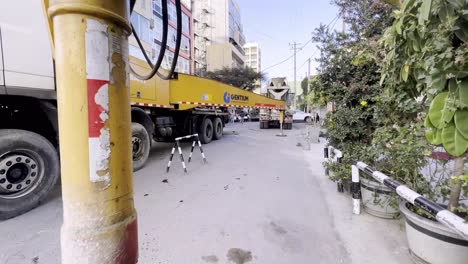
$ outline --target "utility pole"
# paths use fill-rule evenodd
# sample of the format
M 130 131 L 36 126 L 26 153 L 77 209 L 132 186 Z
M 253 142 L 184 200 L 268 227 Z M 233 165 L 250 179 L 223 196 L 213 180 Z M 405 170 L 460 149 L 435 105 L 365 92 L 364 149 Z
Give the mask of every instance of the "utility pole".
M 311 65 L 311 58 L 308 59 L 308 64 L 307 81 L 307 89 L 308 93 L 312 92 L 310 90 L 310 83 L 311 79 L 310 81 Z M 310 112 L 309 105 L 307 102 L 307 108 L 306 110 L 309 114 Z M 307 96 L 306 94 L 305 96 Z
M 131 32 L 129 21 L 129 0 L 49 0 L 44 0 L 52 26 L 56 72 L 57 94 L 58 101 L 63 209 L 63 222 L 61 230 L 61 245 L 62 263 L 69 264 L 85 263 L 90 264 L 135 264 L 138 260 L 137 219 L 133 196 L 132 160 L 130 118 L 130 97 L 128 63 L 128 37 Z
M 292 43 L 289 44 L 291 48 L 294 52 L 294 95 L 293 104 L 295 109 L 296 107 L 296 102 L 297 84 L 297 74 L 296 70 L 297 66 L 296 62 L 297 60 L 297 51 L 301 50 L 303 48 L 297 48 L 302 44 L 295 42 L 294 43 L 290 44 Z

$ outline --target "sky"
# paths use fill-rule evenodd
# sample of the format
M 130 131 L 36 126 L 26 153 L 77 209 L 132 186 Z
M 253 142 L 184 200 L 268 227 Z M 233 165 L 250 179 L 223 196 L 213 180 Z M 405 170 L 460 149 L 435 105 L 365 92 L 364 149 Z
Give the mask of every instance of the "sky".
M 255 42 L 259 44 L 262 54 L 262 70 L 268 67 L 284 60 L 292 55 L 293 51 L 288 44 L 294 42 L 301 43 L 300 47 L 308 42 L 311 38 L 313 30 L 321 24 L 327 25 L 335 19 L 335 22 L 331 24 L 334 28 L 339 29 L 343 26 L 341 20 L 336 20 L 338 12 L 338 8 L 330 3 L 330 0 L 289 0 L 285 1 L 277 0 L 237 0 L 241 13 L 241 19 L 247 42 Z M 306 75 L 308 66 L 306 62 L 308 58 L 320 56 L 315 43 L 309 42 L 297 55 L 297 81 L 302 80 Z M 267 78 L 276 77 L 287 77 L 289 82 L 294 80 L 294 58 L 291 59 L 275 67 L 266 70 Z M 312 60 L 311 73 L 314 74 L 317 63 Z

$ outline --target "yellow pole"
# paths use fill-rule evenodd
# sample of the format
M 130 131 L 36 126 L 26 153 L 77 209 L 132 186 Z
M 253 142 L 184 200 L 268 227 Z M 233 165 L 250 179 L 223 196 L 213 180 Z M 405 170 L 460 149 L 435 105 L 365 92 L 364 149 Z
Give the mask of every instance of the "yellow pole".
M 129 84 L 128 64 L 129 4 L 127 0 L 50 0 L 48 15 L 52 21 L 55 50 L 56 76 L 58 98 L 63 208 L 63 223 L 61 233 L 62 263 L 83 263 L 92 264 L 119 263 L 124 264 L 137 262 L 138 250 L 136 213 L 134 208 L 131 155 Z

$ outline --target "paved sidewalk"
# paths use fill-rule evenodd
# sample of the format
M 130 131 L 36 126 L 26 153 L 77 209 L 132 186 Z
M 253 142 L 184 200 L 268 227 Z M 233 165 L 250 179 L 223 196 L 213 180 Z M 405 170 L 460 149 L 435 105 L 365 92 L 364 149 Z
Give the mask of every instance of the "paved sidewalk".
M 321 164 L 323 161 L 323 150 L 325 143 L 313 144 L 310 151 L 304 151 L 304 156 L 308 163 L 311 172 L 311 176 L 314 177 L 319 185 L 327 206 L 333 216 L 333 225 L 343 241 L 352 263 L 365 264 L 411 264 L 406 238 L 403 219 L 398 219 L 394 220 L 377 218 L 368 214 L 361 208 L 361 215 L 354 215 L 352 212 L 352 201 L 349 194 L 338 193 L 336 183 L 332 182 L 325 176 L 323 168 Z

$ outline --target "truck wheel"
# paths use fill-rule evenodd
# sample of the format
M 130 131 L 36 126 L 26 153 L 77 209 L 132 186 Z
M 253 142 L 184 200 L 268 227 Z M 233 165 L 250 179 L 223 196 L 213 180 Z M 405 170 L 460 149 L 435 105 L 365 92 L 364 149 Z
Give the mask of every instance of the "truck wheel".
M 312 118 L 310 117 L 306 117 L 304 121 L 309 124 L 312 123 Z
M 205 118 L 201 123 L 199 129 L 199 136 L 201 143 L 206 144 L 210 143 L 212 141 L 214 132 L 212 120 L 208 118 Z
M 30 210 L 38 206 L 47 196 L 53 188 L 59 176 L 59 160 L 57 151 L 54 147 L 47 139 L 40 135 L 29 131 L 10 129 L 0 130 L 0 221 L 17 216 Z
M 147 131 L 144 126 L 138 123 L 132 123 L 132 139 L 133 167 L 133 171 L 136 171 L 144 167 L 145 164 L 148 159 L 151 146 L 150 142 L 150 138 Z
M 221 118 L 217 117 L 215 117 L 213 121 L 214 132 L 213 136 L 215 140 L 218 140 L 222 138 L 223 134 L 223 124 Z

